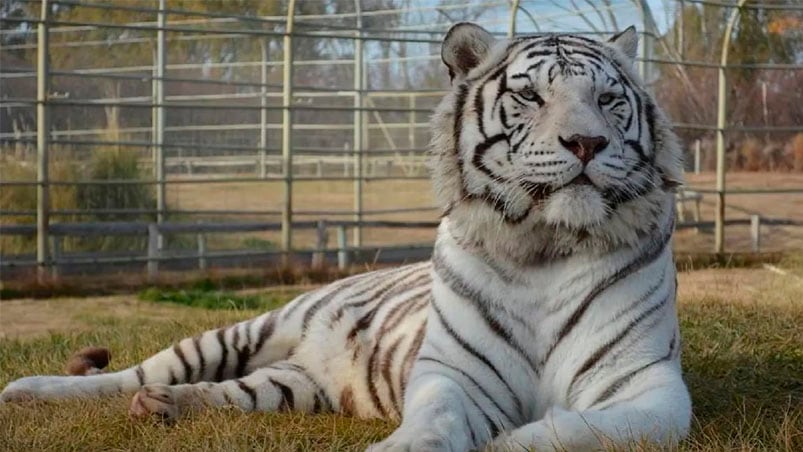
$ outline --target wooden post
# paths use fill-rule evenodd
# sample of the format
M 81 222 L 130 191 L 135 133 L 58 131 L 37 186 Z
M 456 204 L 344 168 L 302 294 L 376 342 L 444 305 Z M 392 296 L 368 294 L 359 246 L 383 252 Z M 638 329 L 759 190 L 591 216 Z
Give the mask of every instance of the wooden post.
M 408 155 L 409 160 L 405 162 L 403 159 L 401 162 L 405 176 L 406 175 L 414 175 L 417 171 L 417 165 L 413 163 L 413 159 L 416 154 L 416 121 L 417 121 L 415 109 L 417 108 L 416 101 L 416 97 L 414 93 L 410 93 L 409 98 L 409 103 L 410 113 L 408 134 L 409 146 L 410 151 Z
M 408 96 L 408 102 L 410 111 L 409 114 L 408 139 L 408 144 L 411 151 L 411 156 L 416 148 L 416 111 L 415 113 L 416 105 L 416 99 L 414 94 L 410 93 Z
M 59 262 L 62 257 L 62 240 L 61 236 L 55 235 L 51 237 L 51 259 L 52 257 L 51 266 L 51 277 L 55 280 L 61 277 Z
M 694 173 L 699 174 L 701 170 L 700 165 L 701 167 L 701 141 L 699 140 L 695 140 L 694 149 Z
M 319 220 L 317 225 L 316 234 L 317 236 L 315 252 L 313 253 L 311 266 L 314 268 L 320 268 L 324 266 L 325 262 L 325 252 L 327 247 L 328 237 L 327 225 L 325 220 Z
M 682 223 L 686 220 L 686 196 L 682 190 L 675 195 L 675 210 L 677 213 L 678 221 Z
M 207 258 L 206 260 L 207 245 L 206 238 L 204 233 L 198 233 L 196 236 L 197 243 L 198 257 L 198 269 L 204 272 L 207 268 Z
M 756 253 L 760 252 L 760 215 L 751 215 L 750 220 L 750 230 L 751 238 L 752 252 Z
M 148 280 L 152 280 L 157 276 L 159 264 L 158 258 L 160 254 L 159 240 L 160 234 L 157 224 L 151 223 L 148 226 L 147 273 Z
M 349 172 L 350 162 L 349 154 L 351 146 L 350 143 L 346 142 L 344 144 L 344 156 L 345 156 L 342 161 L 343 161 L 343 177 L 345 178 L 349 176 Z
M 346 227 L 341 225 L 337 229 L 338 255 L 338 268 L 342 270 L 346 269 L 349 264 L 349 256 L 347 248 L 348 246 L 347 240 Z

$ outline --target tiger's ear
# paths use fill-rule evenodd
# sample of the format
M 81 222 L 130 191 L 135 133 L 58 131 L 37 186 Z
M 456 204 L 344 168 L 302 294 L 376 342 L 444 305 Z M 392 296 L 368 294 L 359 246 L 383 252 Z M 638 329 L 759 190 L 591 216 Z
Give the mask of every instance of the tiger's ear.
M 489 52 L 495 41 L 493 36 L 483 28 L 473 23 L 463 22 L 452 26 L 447 33 L 442 44 L 441 56 L 444 63 L 448 68 L 451 79 L 457 77 L 464 78 L 470 70 L 479 65 Z
M 631 60 L 635 60 L 638 47 L 638 35 L 635 27 L 631 25 L 623 31 L 611 37 L 608 41 L 611 45 L 619 50 Z

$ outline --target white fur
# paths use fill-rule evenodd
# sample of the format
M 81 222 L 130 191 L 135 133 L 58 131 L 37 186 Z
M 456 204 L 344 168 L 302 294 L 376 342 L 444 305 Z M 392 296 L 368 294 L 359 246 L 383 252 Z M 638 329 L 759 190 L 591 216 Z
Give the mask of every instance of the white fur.
M 477 146 L 489 137 L 504 131 L 495 111 L 486 108 L 481 122 L 473 108 L 476 96 L 498 100 L 499 81 L 488 81 L 493 68 L 507 64 L 507 73 L 523 73 L 530 63 L 521 53 L 507 56 L 508 43 L 500 43 L 485 55 L 481 64 L 469 73 L 464 111 L 456 112 L 457 89 L 440 104 L 433 119 L 434 181 L 439 200 L 450 209 L 439 230 L 435 257 L 480 294 L 460 295 L 438 275 L 437 263 L 426 338 L 406 392 L 402 425 L 386 440 L 372 447 L 371 451 L 434 450 L 465 450 L 485 444 L 491 449 L 590 450 L 612 445 L 623 447 L 644 440 L 668 446 L 687 434 L 692 406 L 680 370 L 678 324 L 675 312 L 675 272 L 670 243 L 661 241 L 673 228 L 672 193 L 660 185 L 681 180 L 680 154 L 674 138 L 659 110 L 655 109 L 655 137 L 651 137 L 643 114 L 640 129 L 617 126 L 614 118 L 597 106 L 593 94 L 597 88 L 586 76 L 567 76 L 552 85 L 544 105 L 520 106 L 515 111 L 530 124 L 521 149 L 505 162 L 509 147 L 504 140 L 485 149 L 484 164 L 493 177 L 469 164 Z M 619 95 L 648 97 L 631 69 L 635 35 L 629 30 L 609 45 L 610 68 L 618 65 L 637 91 L 619 91 Z M 611 143 L 585 166 L 558 143 L 559 135 L 607 136 Z M 649 177 L 646 193 L 609 211 L 601 195 L 606 187 L 627 186 L 633 177 Z M 531 203 L 523 188 L 510 180 L 535 182 L 560 187 L 527 213 Z M 655 173 L 629 175 L 636 149 L 625 141 L 636 142 L 654 156 Z M 501 339 L 469 300 L 481 300 L 526 356 Z M 545 85 L 543 72 L 536 72 L 527 82 L 507 80 L 507 87 L 513 91 Z M 506 221 L 489 207 L 483 192 L 503 199 L 504 212 L 518 221 Z M 493 439 L 481 412 L 494 416 L 507 432 Z M 503 383 L 493 369 L 460 344 L 462 340 L 481 353 L 503 377 Z M 454 142 L 453 122 L 458 113 L 464 118 L 459 143 Z M 583 171 L 594 185 L 565 185 Z M 564 338 L 557 340 L 577 312 L 583 312 Z M 456 368 L 484 383 L 486 394 Z M 630 103 L 616 108 L 624 115 L 633 108 L 633 97 L 627 98 Z M 603 288 L 584 310 L 580 308 L 599 287 Z M 653 257 L 626 271 L 645 254 Z M 449 326 L 437 320 L 436 306 Z M 515 101 L 510 99 L 506 111 L 509 115 Z

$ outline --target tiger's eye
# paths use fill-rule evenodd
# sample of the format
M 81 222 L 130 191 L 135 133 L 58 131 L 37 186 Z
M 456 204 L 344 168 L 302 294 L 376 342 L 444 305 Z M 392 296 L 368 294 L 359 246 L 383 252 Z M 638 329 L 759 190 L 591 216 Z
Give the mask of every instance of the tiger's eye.
M 537 103 L 540 105 L 544 103 L 543 99 L 542 99 L 534 89 L 528 87 L 522 90 L 517 93 L 520 97 L 528 101 Z
M 601 105 L 605 105 L 609 104 L 614 101 L 616 97 L 614 94 L 609 93 L 605 93 L 601 95 L 600 95 L 598 99 L 598 103 Z

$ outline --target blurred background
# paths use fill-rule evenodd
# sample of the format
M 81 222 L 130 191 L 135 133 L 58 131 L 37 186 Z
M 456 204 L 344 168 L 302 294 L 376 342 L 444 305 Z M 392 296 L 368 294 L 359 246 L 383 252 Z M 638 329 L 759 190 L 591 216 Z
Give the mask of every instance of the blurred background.
M 426 164 L 428 118 L 450 83 L 439 57 L 439 43 L 448 27 L 459 21 L 475 21 L 502 37 L 543 32 L 573 32 L 603 39 L 633 24 L 640 33 L 638 71 L 674 123 L 686 156 L 687 184 L 678 194 L 679 225 L 675 246 L 679 254 L 799 251 L 803 246 L 803 5 L 799 1 L 591 0 L 234 0 L 93 0 L 0 0 L 0 278 L 5 281 L 37 275 L 40 280 L 116 272 L 153 276 L 168 272 L 260 267 L 279 263 L 317 266 L 409 261 L 428 258 L 439 213 L 433 202 Z

